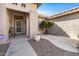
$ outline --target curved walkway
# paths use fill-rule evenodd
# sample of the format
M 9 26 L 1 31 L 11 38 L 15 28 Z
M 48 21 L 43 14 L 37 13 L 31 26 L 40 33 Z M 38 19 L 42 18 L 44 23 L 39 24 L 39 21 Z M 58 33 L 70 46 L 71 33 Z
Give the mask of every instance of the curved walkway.
M 57 47 L 58 47 L 67 51 L 78 53 L 79 53 L 79 49 L 76 48 L 77 46 L 78 41 L 76 40 L 65 37 L 58 36 L 50 35 L 41 35 L 41 38 L 45 39 L 49 41 Z
M 57 47 L 53 44 L 47 40 L 43 39 L 41 39 L 41 40 L 37 42 L 33 40 L 29 40 L 29 42 L 33 48 L 36 52 L 38 56 L 79 56 L 79 53 L 70 52 L 59 48 Z

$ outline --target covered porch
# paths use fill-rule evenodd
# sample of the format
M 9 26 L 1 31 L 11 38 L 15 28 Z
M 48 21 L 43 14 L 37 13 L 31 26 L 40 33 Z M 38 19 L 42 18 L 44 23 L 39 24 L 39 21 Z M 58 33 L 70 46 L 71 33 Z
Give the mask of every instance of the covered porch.
M 25 35 L 29 37 L 29 28 L 30 30 L 29 26 L 30 24 L 29 13 L 21 12 L 13 10 L 8 9 L 7 11 L 8 13 L 8 19 L 9 17 L 8 22 L 8 26 L 9 24 L 8 28 L 8 30 L 9 28 L 8 33 L 10 37 L 11 29 L 13 29 L 12 32 L 13 30 L 14 34 L 13 32 L 14 36 L 19 35 Z
M 6 42 L 9 38 L 9 30 L 11 26 L 14 30 L 14 34 L 17 35 L 25 35 L 29 37 L 31 39 L 33 39 L 36 34 L 38 34 L 38 14 L 36 10 L 29 10 L 28 8 L 28 12 L 26 9 L 26 12 L 22 10 L 18 10 L 12 9 L 6 7 L 6 9 L 4 6 L 0 6 L 1 7 L 0 12 L 1 10 L 0 17 L 1 17 L 0 20 L 0 34 L 4 35 L 4 37 L 1 41 L 0 39 L 0 42 Z

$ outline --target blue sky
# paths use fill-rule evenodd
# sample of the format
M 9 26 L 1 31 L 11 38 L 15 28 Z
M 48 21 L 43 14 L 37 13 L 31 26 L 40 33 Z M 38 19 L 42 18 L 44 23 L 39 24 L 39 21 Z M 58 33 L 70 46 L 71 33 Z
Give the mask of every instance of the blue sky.
M 79 5 L 79 3 L 42 3 L 40 7 L 38 9 L 38 13 L 48 16 L 51 16 L 62 12 L 66 10 L 71 9 L 75 7 L 78 7 Z

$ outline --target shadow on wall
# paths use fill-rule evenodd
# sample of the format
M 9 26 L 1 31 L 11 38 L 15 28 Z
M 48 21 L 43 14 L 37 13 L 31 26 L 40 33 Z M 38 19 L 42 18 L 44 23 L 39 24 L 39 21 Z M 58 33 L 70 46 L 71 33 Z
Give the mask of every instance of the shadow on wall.
M 73 14 L 63 16 L 58 18 L 54 18 L 53 21 L 55 22 L 66 21 L 77 19 L 79 19 L 79 13 L 78 12 Z M 56 21 L 56 19 L 57 19 L 57 20 Z
M 69 37 L 65 31 L 56 24 L 55 25 L 55 22 L 53 26 L 49 28 L 48 33 L 53 35 L 60 36 L 64 36 Z

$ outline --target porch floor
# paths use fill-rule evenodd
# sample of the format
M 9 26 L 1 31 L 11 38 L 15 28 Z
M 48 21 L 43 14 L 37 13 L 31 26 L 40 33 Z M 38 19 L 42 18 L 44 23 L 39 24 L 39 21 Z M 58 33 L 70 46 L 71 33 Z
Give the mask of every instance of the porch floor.
M 6 53 L 6 56 L 36 56 L 36 54 L 32 47 L 30 45 L 27 40 L 30 39 L 25 36 L 16 36 L 16 37 L 11 39 L 11 43 L 9 48 L 8 49 Z

